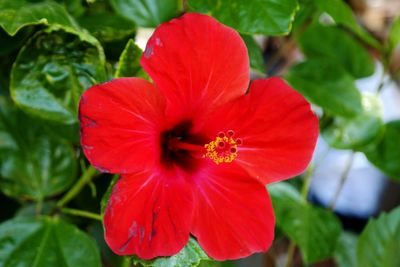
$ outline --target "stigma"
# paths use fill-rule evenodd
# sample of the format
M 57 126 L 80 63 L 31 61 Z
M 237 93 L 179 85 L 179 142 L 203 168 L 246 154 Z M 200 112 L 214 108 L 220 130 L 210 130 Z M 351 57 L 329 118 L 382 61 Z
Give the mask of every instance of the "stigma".
M 238 148 L 242 143 L 242 139 L 234 137 L 235 133 L 233 130 L 229 130 L 225 132 L 219 132 L 215 139 L 204 146 L 206 150 L 204 157 L 207 157 L 214 161 L 216 164 L 225 163 L 230 163 L 237 157 L 238 153 Z

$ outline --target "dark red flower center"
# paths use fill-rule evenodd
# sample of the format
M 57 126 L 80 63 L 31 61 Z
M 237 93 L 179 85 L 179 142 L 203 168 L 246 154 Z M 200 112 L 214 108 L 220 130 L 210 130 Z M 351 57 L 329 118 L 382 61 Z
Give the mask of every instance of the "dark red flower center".
M 191 121 L 187 120 L 180 123 L 171 129 L 163 132 L 161 135 L 161 160 L 164 166 L 168 166 L 177 165 L 183 169 L 189 171 L 193 171 L 197 169 L 198 164 L 196 158 L 199 158 L 204 152 L 204 146 L 205 138 L 200 135 L 196 135 L 191 133 L 192 125 Z

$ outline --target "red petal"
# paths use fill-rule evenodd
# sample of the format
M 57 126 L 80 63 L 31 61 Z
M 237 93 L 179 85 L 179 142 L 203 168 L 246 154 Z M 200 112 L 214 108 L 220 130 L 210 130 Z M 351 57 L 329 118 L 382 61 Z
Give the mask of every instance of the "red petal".
M 143 259 L 150 259 L 159 256 L 170 256 L 179 252 L 188 241 L 192 215 L 193 205 L 191 189 L 187 186 L 182 175 L 176 174 L 168 174 L 156 170 L 152 172 L 125 175 L 118 181 L 113 190 L 104 215 L 105 237 L 107 243 L 116 254 L 123 255 L 130 255 L 134 254 Z
M 196 200 L 194 222 L 192 232 L 197 238 L 201 246 L 210 257 L 219 260 L 236 259 L 248 256 L 253 253 L 266 251 L 270 246 L 273 240 L 275 223 L 272 205 L 269 197 L 266 188 L 258 182 L 250 177 L 247 173 L 236 164 L 226 164 L 216 165 L 212 162 L 209 167 L 202 172 L 201 177 L 198 177 L 196 187 L 198 191 Z
M 145 169 L 155 164 L 160 158 L 160 127 L 162 127 L 164 107 L 164 99 L 153 85 L 143 79 L 135 78 L 120 78 L 89 88 L 82 96 L 79 108 L 79 116 L 81 124 L 81 142 L 85 155 L 94 166 L 103 171 L 118 173 L 127 173 Z
M 141 64 L 154 81 L 157 86 L 167 98 L 167 112 L 168 118 L 176 122 L 186 118 L 201 114 L 236 97 L 245 93 L 249 82 L 249 63 L 246 46 L 238 33 L 218 22 L 210 16 L 200 14 L 190 13 L 161 25 L 156 30 L 148 42 L 146 49 L 141 59 Z
M 238 149 L 238 155 L 235 160 L 253 176 L 265 183 L 269 183 L 295 176 L 303 172 L 311 160 L 319 132 L 317 117 L 313 114 L 307 101 L 280 78 L 271 78 L 254 81 L 250 87 L 249 94 L 223 106 L 211 116 L 209 123 L 204 130 L 213 140 L 219 131 L 224 131 L 231 129 L 237 132 L 235 136 L 242 139 L 243 143 Z

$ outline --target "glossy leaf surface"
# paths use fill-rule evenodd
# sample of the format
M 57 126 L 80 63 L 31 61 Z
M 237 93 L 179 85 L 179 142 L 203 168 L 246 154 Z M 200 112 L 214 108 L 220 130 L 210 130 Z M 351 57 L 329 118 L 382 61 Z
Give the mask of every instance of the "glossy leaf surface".
M 52 267 L 56 266 L 75 267 L 100 267 L 101 265 L 99 252 L 93 240 L 73 225 L 62 221 L 58 218 L 45 217 L 37 218 L 32 218 L 22 217 L 3 222 L 0 226 L 0 266 L 7 267 L 23 266 Z
M 23 0 L 0 0 L 0 25 L 9 35 L 14 35 L 22 28 L 26 26 L 33 25 L 42 24 L 46 25 L 55 24 L 72 27 L 77 27 L 77 25 L 63 7 L 56 3 L 50 1 L 33 3 Z
M 278 227 L 292 240 L 299 246 L 302 253 L 303 259 L 306 264 L 314 263 L 328 258 L 332 256 L 341 231 L 341 226 L 340 221 L 336 218 L 334 214 L 324 209 L 312 206 L 302 199 L 300 195 L 296 189 L 287 183 L 279 183 L 268 186 L 268 189 L 272 198 Z
M 355 85 L 353 77 L 340 67 L 325 60 L 309 60 L 292 67 L 287 76 L 286 76 L 289 82 L 294 88 L 305 96 L 311 102 L 321 107 L 325 110 L 336 115 L 347 117 L 352 117 L 362 111 L 361 95 Z
M 114 76 L 117 78 L 122 77 L 142 77 L 144 78 L 148 76 L 143 70 L 140 64 L 140 58 L 143 52 L 134 42 L 131 38 L 126 45 L 119 59 L 118 66 Z
M 159 257 L 154 260 L 146 261 L 135 258 L 132 260 L 136 263 L 139 263 L 145 267 L 172 267 L 189 266 L 187 267 L 194 266 L 198 266 L 201 261 L 206 261 L 210 260 L 208 257 L 198 244 L 197 241 L 192 238 L 190 238 L 186 246 L 177 254 L 173 256 L 169 257 Z
M 297 0 L 282 0 L 278 1 L 272 0 L 254 0 L 250 1 L 236 0 L 228 1 L 218 0 L 214 1 L 206 0 L 189 0 L 189 5 L 192 11 L 206 13 L 211 15 L 221 22 L 237 30 L 242 33 L 254 33 L 270 35 L 279 35 L 288 34 L 291 29 L 293 19 L 298 8 Z
M 399 255 L 400 247 L 400 208 L 396 208 L 387 214 L 383 213 L 379 218 L 370 220 L 360 236 L 357 248 L 357 267 L 396 267 L 400 266 L 400 259 Z
M 111 4 L 116 12 L 135 22 L 138 25 L 144 27 L 155 27 L 162 23 L 167 21 L 178 15 L 179 10 L 179 6 L 178 1 L 174 0 L 165 0 L 161 1 L 155 0 L 110 0 Z
M 83 91 L 96 83 L 104 81 L 105 77 L 104 66 L 104 54 L 96 39 L 89 35 L 65 28 L 53 27 L 36 33 L 19 53 L 12 70 L 10 88 L 12 97 L 17 104 L 28 113 L 42 118 L 48 120 L 65 124 L 72 124 L 77 123 L 77 112 L 80 96 Z
M 18 110 L 5 100 L 0 98 L 0 185 L 1 191 L 10 196 L 18 198 L 27 199 L 41 200 L 46 197 L 56 194 L 68 188 L 75 179 L 76 171 L 76 160 L 70 145 L 47 134 L 38 122 L 27 116 Z

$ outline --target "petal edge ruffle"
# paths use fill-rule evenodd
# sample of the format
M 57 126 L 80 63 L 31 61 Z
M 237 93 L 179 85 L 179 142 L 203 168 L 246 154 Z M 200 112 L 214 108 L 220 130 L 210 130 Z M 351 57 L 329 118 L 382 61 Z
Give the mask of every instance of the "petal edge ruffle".
M 213 18 L 204 14 L 187 13 L 181 17 L 160 25 L 149 40 L 141 59 L 141 64 L 167 99 L 167 118 L 175 122 L 182 120 L 188 117 L 196 117 L 212 110 L 216 107 L 245 93 L 249 82 L 249 61 L 246 46 L 238 33 L 232 29 L 220 23 Z
M 106 242 L 115 253 L 121 255 L 130 255 L 134 254 L 143 259 L 149 259 L 160 256 L 170 256 L 179 252 L 185 245 L 188 241 L 193 209 L 193 201 L 191 188 L 187 186 L 185 179 L 177 173 L 173 173 L 167 174 L 163 171 L 156 171 L 151 173 L 147 172 L 125 175 L 121 177 L 114 187 L 107 205 L 104 216 L 105 238 Z
M 148 81 L 138 78 L 118 78 L 105 83 L 93 86 L 83 93 L 79 107 L 79 116 L 81 128 L 81 144 L 84 152 L 91 164 L 101 171 L 115 173 L 128 173 L 146 169 L 154 166 L 160 160 L 160 130 L 164 124 L 164 99 L 157 89 Z

